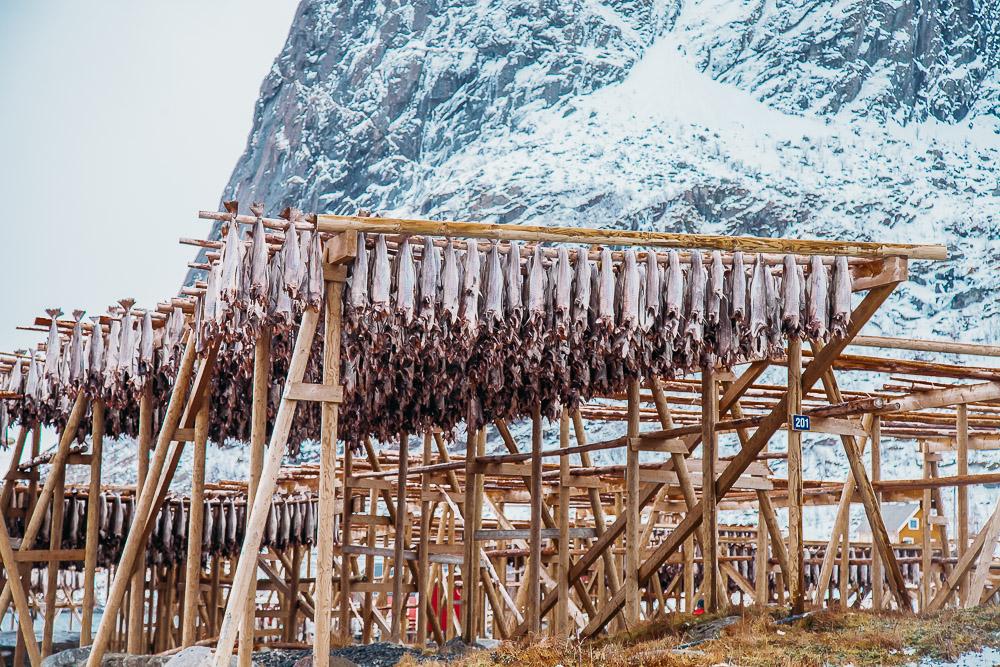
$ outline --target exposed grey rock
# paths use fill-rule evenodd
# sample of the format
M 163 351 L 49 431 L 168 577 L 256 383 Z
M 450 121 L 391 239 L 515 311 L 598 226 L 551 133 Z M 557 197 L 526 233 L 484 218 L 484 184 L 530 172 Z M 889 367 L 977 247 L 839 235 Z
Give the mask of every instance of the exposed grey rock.
M 170 667 L 209 667 L 213 664 L 214 652 L 210 647 L 196 646 L 191 646 L 184 649 L 172 656 L 166 664 Z
M 74 648 L 54 653 L 46 657 L 42 661 L 42 667 L 76 667 L 79 665 L 85 664 L 90 654 L 90 647 L 84 647 L 82 648 Z

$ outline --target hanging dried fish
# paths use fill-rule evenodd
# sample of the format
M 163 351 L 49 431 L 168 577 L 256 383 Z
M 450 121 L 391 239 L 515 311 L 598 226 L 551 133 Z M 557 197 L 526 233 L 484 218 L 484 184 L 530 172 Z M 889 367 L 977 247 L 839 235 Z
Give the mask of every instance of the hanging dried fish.
M 721 301 L 723 297 L 725 280 L 725 273 L 721 251 L 716 250 L 711 253 L 711 258 L 708 273 L 706 310 L 705 317 L 706 325 L 713 327 L 718 326 L 720 319 L 728 314 L 723 312 L 721 308 Z
M 81 320 L 85 311 L 77 309 L 73 311 L 73 315 L 75 322 L 73 329 L 70 346 L 70 357 L 69 380 L 75 385 L 82 381 L 83 377 L 85 361 L 83 338 L 83 329 Z
M 441 279 L 442 286 L 441 303 L 441 313 L 449 325 L 457 323 L 460 303 L 461 268 L 453 242 L 450 238 L 446 243 Z
M 656 323 L 659 317 L 661 296 L 662 270 L 659 265 L 656 253 L 650 250 L 646 254 L 646 271 L 645 275 L 644 308 L 645 315 L 643 323 L 643 329 L 648 332 Z
M 293 300 L 298 298 L 304 272 L 304 268 L 299 245 L 298 233 L 294 222 L 290 222 L 285 232 L 285 236 L 281 250 L 283 279 L 285 290 Z
M 486 265 L 484 325 L 488 331 L 492 331 L 505 320 L 503 298 L 505 286 L 505 277 L 499 254 L 498 242 L 493 241 L 487 257 Z
M 227 304 L 232 304 L 236 302 L 239 288 L 239 268 L 243 261 L 244 246 L 240 238 L 237 223 L 234 221 L 229 224 L 222 252 L 219 291 L 220 299 Z
M 671 250 L 668 254 L 668 264 L 666 278 L 666 283 L 664 309 L 665 332 L 669 340 L 673 340 L 680 332 L 680 325 L 683 317 L 684 301 L 684 280 L 677 250 Z
M 268 266 L 269 253 L 265 229 L 263 223 L 263 205 L 259 203 L 253 203 L 250 208 L 256 217 L 252 233 L 251 266 L 249 286 L 250 298 L 258 304 L 265 304 L 268 296 L 269 287 Z M 360 238 L 363 244 L 363 233 Z
M 758 357 L 766 356 L 768 341 L 767 331 L 768 325 L 767 298 L 768 282 L 770 278 L 766 264 L 762 255 L 758 254 L 754 266 L 750 286 L 750 301 L 749 308 L 750 312 L 749 327 L 750 346 L 753 354 Z
M 425 329 L 430 329 L 435 326 L 436 315 L 439 303 L 438 287 L 440 282 L 441 262 L 438 251 L 431 237 L 427 236 L 424 239 L 420 273 L 420 293 L 419 318 Z
M 810 271 L 807 283 L 807 318 L 805 326 L 805 331 L 809 337 L 818 340 L 827 340 L 829 328 L 828 316 L 829 312 L 828 283 L 827 272 L 821 257 L 813 256 L 810 261 Z
M 591 299 L 592 269 L 587 250 L 581 247 L 577 253 L 574 284 L 573 315 L 574 327 L 581 332 L 588 326 Z
M 733 263 L 731 271 L 731 294 L 730 303 L 731 315 L 737 332 L 748 321 L 747 312 L 747 278 L 742 251 L 734 251 L 733 256 Z
M 389 309 L 391 285 L 392 284 L 391 269 L 386 243 L 384 235 L 378 235 L 376 242 L 374 260 L 374 274 L 372 280 L 372 303 L 376 312 L 388 313 Z
M 468 239 L 465 257 L 464 276 L 462 290 L 462 300 L 460 314 L 463 327 L 468 335 L 473 335 L 478 331 L 479 321 L 479 299 L 481 291 L 481 272 L 478 245 L 474 239 Z
M 560 246 L 557 253 L 557 260 L 555 264 L 554 309 L 554 323 L 558 336 L 563 339 L 568 337 L 571 324 L 572 296 L 573 286 L 573 273 L 568 250 L 565 246 Z
M 57 324 L 57 320 L 64 312 L 60 309 L 56 308 L 45 310 L 50 319 L 50 324 L 46 346 L 44 370 L 43 377 L 47 380 L 51 380 L 58 379 L 59 368 L 58 368 L 61 350 L 61 344 Z
M 411 247 L 408 239 L 404 239 L 400 244 L 397 258 L 396 297 L 396 310 L 403 323 L 408 325 L 412 322 L 415 310 L 416 275 Z
M 700 353 L 704 338 L 704 320 L 707 285 L 707 272 L 703 265 L 701 252 L 697 250 L 692 250 L 690 262 L 691 266 L 688 276 L 688 288 L 685 303 L 685 315 L 684 348 L 685 364 L 689 367 L 695 363 Z
M 781 304 L 782 312 L 782 331 L 789 336 L 799 336 L 801 332 L 800 312 L 801 313 L 799 300 L 800 296 L 800 289 L 798 269 L 794 256 L 786 254 L 783 260 L 783 275 Z
M 521 244 L 515 241 L 510 244 L 505 275 L 506 304 L 508 316 L 515 322 L 520 322 L 523 310 L 522 294 L 523 290 L 523 279 L 521 271 Z
M 640 309 L 639 298 L 641 281 L 635 252 L 633 248 L 627 248 L 624 255 L 624 265 L 622 269 L 623 282 L 620 325 L 626 330 L 635 331 L 639 325 Z
M 615 315 L 615 278 L 613 266 L 612 254 L 610 248 L 602 248 L 598 278 L 597 301 L 598 305 L 596 314 L 599 322 L 609 330 L 613 327 Z
M 850 325 L 852 282 L 847 256 L 836 256 L 833 269 L 830 320 L 830 332 L 835 337 L 844 338 Z
M 351 267 L 351 273 L 348 280 L 349 286 L 347 293 L 347 301 L 351 308 L 356 310 L 366 307 L 369 302 L 368 295 L 369 267 L 365 233 L 359 233 L 357 240 L 357 252 Z
M 154 333 L 152 325 L 152 317 L 150 311 L 146 310 L 143 316 L 141 326 L 140 342 L 138 366 L 138 376 L 145 377 L 152 373 L 154 353 Z

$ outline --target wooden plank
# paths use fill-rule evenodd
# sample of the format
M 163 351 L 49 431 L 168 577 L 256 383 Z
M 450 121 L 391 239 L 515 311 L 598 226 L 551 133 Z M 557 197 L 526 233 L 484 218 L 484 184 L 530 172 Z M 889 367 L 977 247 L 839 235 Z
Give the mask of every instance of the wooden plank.
M 887 404 L 882 413 L 886 414 L 894 412 L 908 412 L 950 406 L 961 406 L 975 402 L 994 401 L 1000 399 L 1000 381 L 991 381 L 983 383 L 959 385 L 945 388 L 923 390 L 898 398 Z
M 985 545 L 991 527 L 1000 514 L 1000 501 L 999 499 L 993 513 L 983 528 L 961 556 L 954 568 L 942 584 L 935 596 L 927 606 L 926 612 L 934 612 L 941 609 L 951 596 L 953 591 L 959 586 L 961 581 L 966 577 L 970 568 L 979 556 Z
M 965 609 L 981 605 L 994 558 L 994 552 L 1000 532 L 1000 513 L 995 513 L 983 529 L 985 536 L 975 571 L 969 584 L 967 595 L 964 601 Z
M 333 385 L 298 382 L 290 384 L 286 392 L 286 397 L 291 400 L 302 401 L 310 401 L 326 403 L 339 404 L 343 402 L 343 388 L 339 384 Z
M 423 647 L 427 641 L 428 616 L 434 613 L 432 608 L 430 590 L 430 537 L 432 513 L 434 505 L 430 501 L 421 500 L 420 511 L 420 529 L 419 534 L 417 590 L 418 595 L 416 644 Z M 428 431 L 423 434 L 422 464 L 430 461 L 432 456 L 432 434 Z M 421 491 L 426 492 L 430 490 L 430 477 L 424 473 L 421 477 Z
M 867 434 L 861 424 L 854 420 L 818 417 L 810 417 L 810 432 L 840 435 L 848 435 L 856 437 L 865 437 Z
M 283 395 L 276 416 L 262 472 L 261 480 L 251 513 L 226 607 L 219 633 L 219 639 L 214 657 L 216 667 L 228 667 L 247 603 L 247 596 L 251 578 L 255 576 L 256 563 L 268 511 L 275 488 L 297 403 Z M 317 326 L 318 312 L 307 308 L 303 313 L 288 369 L 286 384 L 302 381 Z M 89 667 L 99 667 L 95 664 Z
M 871 553 L 872 606 L 873 610 L 880 611 L 884 608 L 884 600 L 883 595 L 885 579 L 882 561 L 877 549 L 873 547 Z M 873 484 L 881 479 L 881 417 L 877 415 L 872 415 L 870 426 L 871 440 L 871 467 Z M 882 493 L 876 492 L 876 504 L 881 512 Z M 850 479 L 852 491 L 849 495 L 853 495 L 853 475 Z
M 92 419 L 91 448 L 92 455 L 88 493 L 84 573 L 84 595 L 83 599 L 80 635 L 80 647 L 89 645 L 92 639 L 93 614 L 96 605 L 95 594 L 96 574 L 100 535 L 99 514 L 100 504 L 96 501 L 100 496 L 103 453 L 103 439 L 105 428 L 105 408 L 103 400 L 98 398 L 91 402 Z
M 574 244 L 619 245 L 635 245 L 659 248 L 696 248 L 746 252 L 809 255 L 845 255 L 855 257 L 902 257 L 933 260 L 948 259 L 946 246 L 790 239 L 626 230 L 591 229 L 576 227 L 542 226 L 372 217 L 320 214 L 316 216 L 318 230 L 333 233 L 349 230 L 377 233 L 508 240 L 545 241 Z M 215 212 L 200 212 L 202 216 L 216 218 Z
M 474 534 L 477 541 L 530 540 L 532 535 L 530 528 L 526 529 L 477 529 Z M 564 533 L 560 528 L 545 528 L 540 530 L 541 539 L 558 539 L 564 534 L 573 539 L 593 539 L 596 534 L 595 529 L 584 527 L 567 528 L 568 532 Z
M 789 533 L 788 553 L 789 557 L 788 587 L 792 614 L 802 614 L 805 609 L 804 552 L 803 523 L 803 466 L 801 433 L 792 427 L 794 415 L 801 414 L 802 387 L 801 378 L 801 339 L 792 336 L 788 341 L 787 388 L 787 450 Z
M 653 452 L 660 452 L 687 455 L 688 451 L 687 446 L 683 440 L 679 438 L 645 437 L 637 437 L 629 440 L 629 445 L 630 449 L 640 452 L 644 451 Z
M 78 562 L 86 558 L 86 549 L 35 549 L 23 551 L 17 551 L 14 553 L 15 561 L 20 563 L 51 562 Z
M 645 469 L 639 469 L 639 482 L 648 483 L 660 483 L 679 487 L 679 478 L 675 470 Z M 732 489 L 741 490 L 773 490 L 774 486 L 770 480 L 752 475 L 741 475 L 734 484 Z M 689 477 L 694 488 L 704 488 L 702 476 L 700 474 Z
M 55 561 L 48 561 L 46 571 L 46 579 L 47 583 L 44 595 L 44 621 L 41 654 L 43 658 L 51 655 L 52 651 L 58 582 L 59 563 Z M 61 549 L 62 543 L 65 505 L 63 501 L 65 494 L 65 465 L 59 469 L 51 472 L 57 479 L 53 491 L 53 496 L 49 536 L 49 548 Z
M 981 356 L 1000 357 L 1000 346 L 933 340 L 876 336 L 858 336 L 852 341 L 851 346 L 873 347 L 887 349 L 900 349 L 916 351 L 922 351 Z

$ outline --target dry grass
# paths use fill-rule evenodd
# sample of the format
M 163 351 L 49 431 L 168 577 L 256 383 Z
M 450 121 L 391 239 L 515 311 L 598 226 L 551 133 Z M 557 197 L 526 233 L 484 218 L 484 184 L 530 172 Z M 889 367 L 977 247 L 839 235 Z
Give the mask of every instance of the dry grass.
M 987 646 L 1000 646 L 1000 607 L 986 607 L 971 610 L 947 611 L 924 617 L 885 613 L 877 615 L 866 612 L 819 612 L 785 626 L 774 622 L 783 615 L 779 610 L 770 614 L 748 611 L 735 623 L 725 628 L 719 637 L 683 651 L 675 648 L 691 639 L 693 630 L 714 619 L 679 615 L 645 624 L 631 633 L 620 633 L 592 641 L 581 642 L 546 639 L 520 643 L 506 643 L 491 651 L 474 651 L 449 664 L 455 667 L 488 667 L 523 665 L 530 667 L 550 667 L 555 665 L 586 667 L 633 667 L 656 666 L 700 667 L 723 664 L 751 667 L 849 665 L 903 665 L 921 658 L 954 659 L 963 653 Z M 417 665 L 412 659 L 406 659 L 402 665 Z M 424 666 L 444 663 L 423 662 Z

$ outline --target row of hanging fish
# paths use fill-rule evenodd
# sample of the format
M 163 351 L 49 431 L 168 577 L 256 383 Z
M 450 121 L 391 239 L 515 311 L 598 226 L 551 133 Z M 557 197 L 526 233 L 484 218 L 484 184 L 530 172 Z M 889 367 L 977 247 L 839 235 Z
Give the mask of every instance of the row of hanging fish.
M 316 522 L 318 515 L 318 496 L 278 494 L 274 497 L 270 506 L 262 546 L 282 550 L 292 546 L 313 544 L 316 538 Z M 203 557 L 231 557 L 239 554 L 245 532 L 246 516 L 245 496 L 232 494 L 205 499 L 202 544 Z M 186 557 L 189 523 L 189 501 L 179 498 L 168 498 L 156 516 L 147 549 L 147 559 L 154 564 L 182 562 Z M 99 541 L 98 564 L 103 567 L 117 562 L 132 526 L 136 499 L 131 495 L 107 491 L 100 494 L 98 510 L 99 522 Z M 88 495 L 84 492 L 67 491 L 63 503 L 61 549 L 83 549 L 86 543 Z M 35 546 L 40 549 L 49 548 L 53 507 L 48 505 Z M 5 517 L 10 535 L 16 540 L 23 536 L 26 521 L 21 517 Z M 26 508 L 28 504 L 28 488 L 19 485 L 13 498 L 13 508 Z
M 348 440 L 370 434 L 386 440 L 403 431 L 415 432 L 434 426 L 448 429 L 466 418 L 470 404 L 474 421 L 526 416 L 540 402 L 544 413 L 554 417 L 560 405 L 624 390 L 629 376 L 673 377 L 714 363 L 729 367 L 739 362 L 782 355 L 789 336 L 823 341 L 845 335 L 850 322 L 852 282 L 847 258 L 838 256 L 829 268 L 820 257 L 811 257 L 807 273 L 791 254 L 785 257 L 780 271 L 772 270 L 762 256 L 745 257 L 737 251 L 727 265 L 719 251 L 707 255 L 695 250 L 682 262 L 680 253 L 624 251 L 618 261 L 607 247 L 593 259 L 588 249 L 527 247 L 494 243 L 484 250 L 477 241 L 436 243 L 427 237 L 418 245 L 402 240 L 391 257 L 386 237 L 379 234 L 370 245 L 362 239 L 349 276 L 344 315 L 343 372 L 347 403 L 341 426 Z

